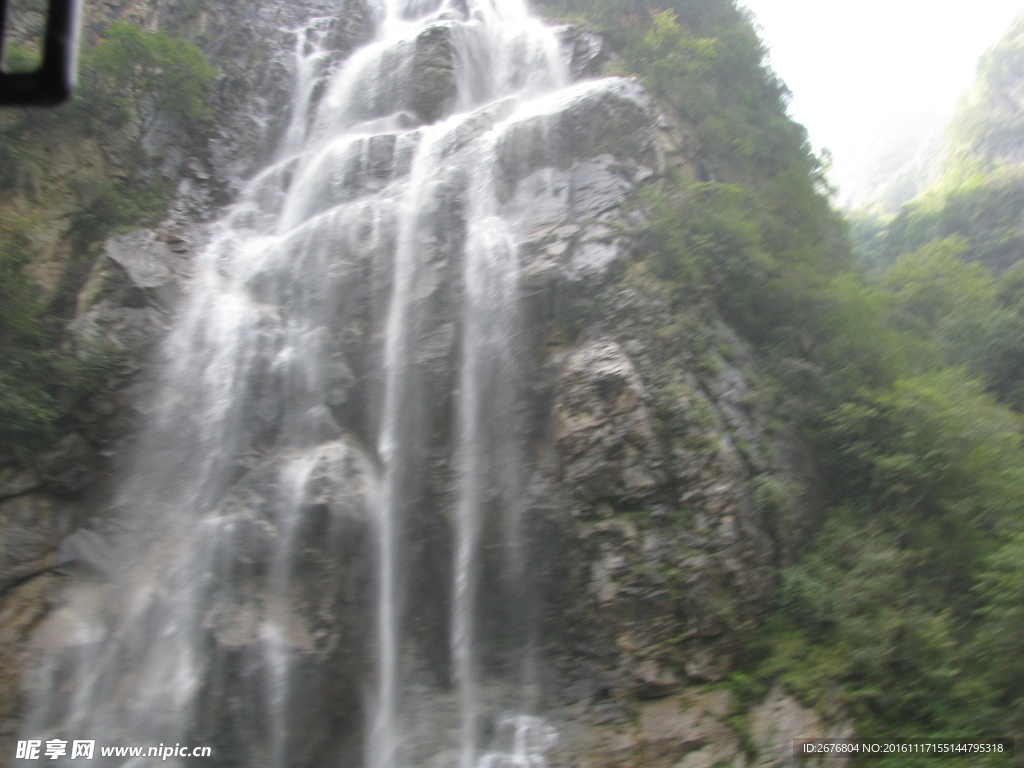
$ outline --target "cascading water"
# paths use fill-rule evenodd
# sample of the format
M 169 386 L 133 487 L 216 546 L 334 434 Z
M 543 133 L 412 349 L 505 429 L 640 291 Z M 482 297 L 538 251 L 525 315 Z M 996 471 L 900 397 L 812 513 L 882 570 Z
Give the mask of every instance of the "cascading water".
M 41 666 L 39 690 L 49 691 L 25 720 L 31 738 L 89 738 L 106 745 L 179 744 L 216 732 L 223 765 L 301 765 L 345 739 L 360 746 L 343 753 L 338 764 L 373 767 L 538 768 L 556 738 L 553 730 L 531 710 L 529 652 L 516 670 L 500 672 L 515 693 L 492 697 L 481 649 L 480 592 L 504 582 L 512 598 L 525 568 L 521 548 L 524 483 L 519 419 L 523 362 L 519 344 L 519 233 L 499 202 L 502 169 L 510 163 L 536 166 L 548 142 L 546 117 L 592 85 L 572 85 L 555 33 L 530 16 L 521 0 L 378 0 L 374 38 L 338 63 L 326 46 L 332 19 L 315 19 L 295 33 L 293 104 L 275 161 L 246 184 L 200 254 L 189 297 L 165 346 L 159 394 L 116 503 L 119 527 L 110 535 L 120 563 L 106 585 L 80 587 L 66 609 L 75 634 Z M 417 743 L 425 666 L 446 668 L 455 692 L 447 707 L 435 704 L 455 742 L 427 757 Z M 343 733 L 303 747 L 317 716 Z M 429 508 L 446 534 L 441 542 L 421 542 Z M 456 371 L 435 371 L 431 351 L 447 344 Z M 429 432 L 449 433 L 446 457 L 430 456 Z M 425 627 L 438 612 L 446 617 L 447 640 Z M 458 307 L 453 323 L 442 322 L 445 302 Z M 329 716 L 316 709 L 324 701 L 343 701 Z M 530 628 L 508 630 L 529 645 Z M 110 765 L 142 765 L 145 761 L 110 759 Z M 508 714 L 482 716 L 500 704 Z M 355 691 L 338 695 L 339 679 Z

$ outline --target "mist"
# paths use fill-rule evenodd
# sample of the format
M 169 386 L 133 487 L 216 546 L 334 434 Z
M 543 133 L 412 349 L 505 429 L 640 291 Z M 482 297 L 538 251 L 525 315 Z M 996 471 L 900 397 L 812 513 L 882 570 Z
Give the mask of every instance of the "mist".
M 857 3 L 825 4 L 808 0 L 747 0 L 744 4 L 752 13 L 769 53 L 768 62 L 791 90 L 790 115 L 806 127 L 816 153 L 828 149 L 834 159 L 828 178 L 837 191 L 836 202 L 847 209 L 872 202 L 885 192 L 882 186 L 896 176 L 897 182 L 926 181 L 940 152 L 942 130 L 972 82 L 979 56 L 995 44 L 1024 6 L 1019 0 L 991 0 L 965 9 L 921 0 L 863 0 Z

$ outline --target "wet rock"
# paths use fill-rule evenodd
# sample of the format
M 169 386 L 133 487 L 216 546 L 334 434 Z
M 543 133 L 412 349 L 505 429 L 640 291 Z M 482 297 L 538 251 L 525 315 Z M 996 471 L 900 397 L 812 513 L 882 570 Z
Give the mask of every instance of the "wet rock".
M 728 690 L 692 687 L 668 698 L 635 703 L 628 714 L 631 727 L 611 728 L 597 708 L 582 716 L 579 722 L 563 729 L 562 739 L 552 756 L 552 768 L 584 766 L 591 768 L 744 768 L 779 768 L 801 765 L 818 768 L 835 765 L 840 768 L 849 762 L 843 758 L 795 759 L 793 755 L 793 739 L 810 735 L 836 737 L 852 736 L 852 729 L 843 721 L 828 723 L 777 687 L 745 717 L 738 716 L 738 703 Z
M 278 49 L 288 58 L 295 45 L 291 31 L 311 17 L 339 19 L 328 31 L 335 54 L 324 61 L 326 67 L 372 34 L 373 16 L 365 0 L 293 0 L 289 2 L 195 3 L 188 0 L 101 0 L 83 5 L 83 39 L 92 40 L 115 19 L 197 41 L 219 71 L 210 96 L 219 138 L 162 114 L 146 136 L 133 136 L 133 120 L 101 137 L 87 136 L 59 143 L 47 161 L 47 202 L 41 210 L 54 247 L 39 260 L 48 302 L 58 288 L 68 291 L 67 310 L 74 313 L 67 344 L 72 352 L 100 351 L 117 361 L 110 381 L 74 412 L 75 432 L 23 468 L 3 460 L 0 478 L 0 703 L 0 754 L 9 754 L 6 738 L 15 733 L 20 712 L 19 675 L 31 666 L 38 645 L 29 646 L 29 635 L 51 608 L 52 593 L 83 574 L 96 575 L 106 557 L 87 531 L 69 536 L 92 510 L 83 499 L 99 492 L 111 443 L 127 434 L 135 418 L 136 390 L 142 391 L 151 377 L 146 362 L 153 344 L 166 330 L 169 312 L 178 298 L 180 279 L 190 277 L 190 256 L 202 243 L 201 227 L 227 199 L 236 180 L 265 160 L 279 118 L 287 118 L 289 72 L 267 65 Z M 179 193 L 165 220 L 157 228 L 116 235 L 104 246 L 83 287 L 75 271 L 90 264 L 81 248 L 68 244 L 75 182 L 116 182 L 126 174 L 127 143 L 137 139 L 160 157 L 140 174 L 177 187 Z M 376 169 L 385 163 L 386 147 L 376 147 L 370 157 Z M 53 575 L 46 570 L 55 567 L 72 578 Z M 53 645 L 67 643 L 67 631 Z
M 105 575 L 114 570 L 111 558 L 112 551 L 109 541 L 97 531 L 83 528 L 77 531 L 61 543 L 57 553 L 55 564 L 62 572 L 72 571 L 79 574 L 96 575 Z
M 506 127 L 497 146 L 504 188 L 499 190 L 500 200 L 505 201 L 517 182 L 544 167 L 571 169 L 578 162 L 608 154 L 618 162 L 635 163 L 649 168 L 656 167 L 656 144 L 650 100 L 643 88 L 633 80 L 622 78 L 605 78 L 576 86 L 576 90 L 565 96 L 566 104 L 552 113 L 522 119 Z
M 750 736 L 758 751 L 758 765 L 767 768 L 781 768 L 795 765 L 845 766 L 849 761 L 841 756 L 810 760 L 794 760 L 793 745 L 796 739 L 809 737 L 822 738 L 850 738 L 855 734 L 850 721 L 841 721 L 831 725 L 826 724 L 817 713 L 804 707 L 794 698 L 786 694 L 781 685 L 777 684 L 759 705 L 751 709 L 748 718 Z
M 614 156 L 607 154 L 603 154 L 580 162 L 572 169 L 570 205 L 573 219 L 578 222 L 595 219 L 600 215 L 622 205 L 636 185 L 621 174 L 621 165 L 617 165 Z
M 560 378 L 555 409 L 555 435 L 562 463 L 563 479 L 586 501 L 605 499 L 641 503 L 655 494 L 664 481 L 661 456 L 645 401 L 646 393 L 634 367 L 619 345 L 609 339 L 600 339 L 571 355 Z
M 131 287 L 123 275 L 98 265 L 91 279 L 100 285 L 100 295 L 69 324 L 68 329 L 77 346 L 88 354 L 90 350 L 99 350 L 123 360 L 126 367 L 137 369 L 142 363 L 151 345 L 157 341 L 167 329 L 168 315 L 164 308 L 149 305 L 144 293 Z
M 345 4 L 344 10 L 334 22 L 325 41 L 327 47 L 343 55 L 349 53 L 355 48 L 371 39 L 373 32 L 373 21 L 372 10 L 366 0 L 348 0 Z
M 35 493 L 0 502 L 0 593 L 20 582 L 49 569 L 56 561 L 56 547 L 63 535 L 67 520 L 61 508 L 50 498 Z
M 95 448 L 79 433 L 71 433 L 60 440 L 54 447 L 39 455 L 36 461 L 36 469 L 44 482 L 52 489 L 60 493 L 73 494 L 82 491 L 96 481 L 100 459 Z
M 32 668 L 38 661 L 42 652 L 40 644 L 32 642 L 34 631 L 51 611 L 66 580 L 51 573 L 44 573 L 24 580 L 10 588 L 0 586 L 3 591 L 3 600 L 0 606 L 0 714 L 17 713 L 23 711 L 25 691 L 22 678 L 23 671 Z M 13 754 L 14 746 L 13 741 L 16 731 L 16 723 L 0 721 L 0 748 L 7 754 Z M 4 524 L 0 521 L 0 537 Z
M 651 101 L 646 92 L 635 80 L 623 78 L 611 78 L 601 81 L 603 87 L 590 89 L 582 96 L 568 105 L 558 116 L 560 161 L 591 157 L 607 153 L 619 158 L 631 158 L 651 167 L 655 143 Z
M 224 578 L 224 594 L 215 597 L 203 620 L 217 659 L 217 671 L 204 676 L 197 731 L 206 743 L 227 746 L 231 733 L 246 732 L 257 722 L 268 728 L 285 726 L 301 764 L 316 764 L 314 756 L 329 751 L 337 738 L 350 745 L 360 727 L 361 683 L 370 660 L 367 654 L 372 623 L 367 618 L 371 586 L 371 507 L 376 482 L 372 465 L 362 449 L 344 438 L 300 451 L 284 451 L 269 455 L 235 486 L 226 510 L 231 537 L 216 536 L 224 545 L 212 558 L 234 581 Z M 281 663 L 287 654 L 290 682 L 300 693 L 284 713 L 287 723 L 266 721 L 267 711 L 247 693 L 246 683 L 254 678 L 254 670 L 269 663 Z M 254 745 L 239 744 L 240 755 Z M 289 588 L 277 596 L 284 579 Z
M 181 294 L 180 281 L 190 273 L 187 242 L 182 235 L 159 235 L 153 230 L 136 230 L 111 237 L 104 245 L 103 257 L 96 261 L 77 298 L 76 318 L 67 327 L 77 348 L 84 357 L 99 352 L 122 361 L 124 370 L 139 369 L 153 343 L 167 331 L 170 314 Z
M 725 678 L 726 674 L 720 659 L 705 648 L 693 654 L 687 661 L 684 667 L 687 676 L 693 680 L 704 682 L 719 682 Z
M 585 230 L 572 254 L 568 267 L 569 279 L 578 282 L 590 279 L 598 280 L 606 274 L 611 266 L 624 260 L 631 252 L 631 246 L 621 238 L 615 237 L 609 229 L 602 227 L 590 227 Z
M 558 234 L 570 235 L 570 233 L 558 233 L 559 226 L 568 223 L 571 217 L 570 194 L 572 187 L 571 173 L 555 168 L 544 168 L 519 181 L 503 207 L 503 213 L 515 220 L 527 239 L 527 249 L 535 243 L 551 242 L 556 239 L 565 244 L 565 238 L 558 238 Z
M 237 650 L 258 645 L 261 637 L 262 623 L 261 610 L 252 602 L 241 604 L 224 604 L 220 610 L 211 611 L 204 620 L 204 627 L 209 630 L 215 642 L 223 649 Z
M 636 666 L 635 673 L 637 680 L 637 685 L 635 689 L 635 695 L 642 699 L 653 699 L 667 696 L 678 690 L 682 681 L 680 677 L 675 671 L 653 659 L 647 659 Z
M 432 123 L 444 116 L 450 108 L 456 94 L 455 69 L 455 47 L 452 38 L 452 28 L 448 25 L 434 25 L 421 33 L 416 40 L 412 66 L 411 105 L 416 114 L 423 122 Z
M 743 343 L 711 321 L 700 326 L 722 348 L 701 349 L 701 357 L 691 356 L 686 330 L 664 330 L 672 320 L 657 293 L 646 291 L 640 266 L 607 282 L 594 300 L 603 312 L 584 332 L 597 338 L 567 354 L 560 373 L 554 415 L 554 438 L 563 488 L 574 494 L 568 508 L 575 521 L 565 548 L 586 598 L 576 597 L 583 616 L 577 627 L 591 634 L 595 649 L 608 639 L 614 650 L 597 651 L 605 669 L 615 669 L 621 687 L 634 697 L 671 696 L 688 681 L 715 682 L 727 677 L 737 650 L 737 638 L 756 627 L 777 586 L 773 569 L 777 538 L 788 517 L 766 507 L 760 496 L 778 496 L 785 474 L 769 449 L 763 416 L 750 403 L 751 384 L 743 371 Z M 631 457 L 630 445 L 643 446 Z M 600 333 L 611 328 L 615 340 Z M 587 226 L 573 236 L 586 237 Z
M 335 414 L 340 414 L 349 401 L 351 393 L 356 384 L 356 378 L 351 368 L 339 353 L 336 357 L 331 357 L 326 366 L 326 387 L 327 405 Z
M 573 79 L 580 79 L 599 75 L 608 57 L 608 50 L 603 37 L 583 29 L 576 25 L 567 25 L 557 29 L 556 32 L 563 47 L 569 57 L 570 65 L 570 72 Z
M 179 259 L 166 242 L 158 242 L 156 232 L 144 229 L 113 236 L 104 245 L 104 255 L 120 265 L 127 273 L 133 285 L 146 290 L 164 285 L 174 279 L 175 272 L 171 265 Z
M 624 263 L 635 249 L 631 238 L 623 233 L 624 225 L 636 224 L 624 212 L 624 206 L 642 182 L 651 176 L 650 170 L 632 160 L 621 160 L 608 152 L 578 161 L 572 168 L 564 170 L 554 166 L 545 167 L 512 184 L 502 208 L 504 214 L 517 221 L 523 237 L 524 285 L 530 292 L 549 287 L 559 280 L 596 287 L 608 276 L 613 265 Z
M 41 481 L 36 471 L 17 465 L 11 465 L 0 470 L 0 501 L 23 494 L 36 489 L 41 485 Z

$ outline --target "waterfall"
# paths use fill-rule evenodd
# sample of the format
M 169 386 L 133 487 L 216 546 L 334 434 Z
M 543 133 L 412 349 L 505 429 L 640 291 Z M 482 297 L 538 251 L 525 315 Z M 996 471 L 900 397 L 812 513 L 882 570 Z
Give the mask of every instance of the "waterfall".
M 315 18 L 294 33 L 292 104 L 273 161 L 247 183 L 211 231 L 178 318 L 164 346 L 159 384 L 104 532 L 119 555 L 105 583 L 76 586 L 61 621 L 74 632 L 55 646 L 38 672 L 40 696 L 25 720 L 27 738 L 95 739 L 101 745 L 179 744 L 214 734 L 236 753 L 213 764 L 303 765 L 340 744 L 353 744 L 338 765 L 397 768 L 426 765 L 416 706 L 433 708 L 444 734 L 428 765 L 456 768 L 540 768 L 556 737 L 529 696 L 531 656 L 524 648 L 518 670 L 491 673 L 483 659 L 480 608 L 484 590 L 503 583 L 513 599 L 524 574 L 521 537 L 525 485 L 521 427 L 523 375 L 517 223 L 501 205 L 502 175 L 510 164 L 541 168 L 551 153 L 548 118 L 595 84 L 572 84 L 556 34 L 530 15 L 523 0 L 376 0 L 374 38 L 339 61 L 328 45 L 333 19 Z M 445 689 L 450 681 L 454 694 L 424 703 L 424 688 Z M 494 697 L 488 692 L 498 677 L 516 692 Z M 446 639 L 431 628 L 437 614 L 444 616 Z M 513 627 L 512 636 L 530 641 L 530 627 Z M 108 765 L 141 765 L 146 761 L 109 758 Z M 442 458 L 431 430 L 446 434 Z

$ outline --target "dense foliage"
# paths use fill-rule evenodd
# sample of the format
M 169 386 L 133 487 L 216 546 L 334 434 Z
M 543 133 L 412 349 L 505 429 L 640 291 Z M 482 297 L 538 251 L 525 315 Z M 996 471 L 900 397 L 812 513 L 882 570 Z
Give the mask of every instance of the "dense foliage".
M 54 110 L 27 109 L 4 115 L 0 128 L 0 456 L 41 447 L 58 435 L 77 399 L 92 387 L 109 361 L 106 351 L 67 344 L 62 327 L 73 311 L 73 297 L 86 277 L 104 239 L 115 232 L 153 223 L 163 214 L 169 199 L 170 183 L 153 171 L 153 162 L 145 148 L 146 137 L 160 115 L 198 128 L 211 116 L 205 97 L 215 72 L 200 50 L 190 43 L 119 22 L 112 25 L 83 56 L 80 94 L 72 103 Z M 44 247 L 65 249 L 68 253 L 59 283 L 44 294 L 30 270 Z M 97 155 L 90 161 L 58 173 L 52 168 L 63 148 L 79 146 Z
M 179 120 L 199 124 L 212 116 L 205 97 L 216 72 L 200 49 L 188 41 L 171 37 L 160 31 L 145 31 L 125 22 L 114 22 L 85 57 L 84 66 L 93 76 L 90 82 L 93 96 L 138 122 L 135 134 L 140 149 L 161 114 Z
M 1000 736 L 1024 734 L 1024 626 L 1019 608 L 1024 601 L 1024 461 L 1020 416 L 1024 367 L 1024 268 L 1012 267 L 1020 251 L 1020 176 L 1003 164 L 947 177 L 943 192 L 920 200 L 892 224 L 856 221 L 859 242 L 874 249 L 874 269 L 866 273 L 853 259 L 846 225 L 830 206 L 821 162 L 810 153 L 802 129 L 787 120 L 785 87 L 761 64 L 763 52 L 748 22 L 729 0 L 649 3 L 639 0 L 604 0 L 593 4 L 551 0 L 556 12 L 610 33 L 627 72 L 638 75 L 678 119 L 694 125 L 701 146 L 697 170 L 647 190 L 646 261 L 680 308 L 712 303 L 760 351 L 762 383 L 778 415 L 798 424 L 814 447 L 829 488 L 825 521 L 804 553 L 783 569 L 783 591 L 731 680 L 742 696 L 761 696 L 776 679 L 809 702 L 846 710 L 863 737 Z M 1002 51 L 989 59 L 989 71 L 1024 72 L 1024 57 Z M 1004 127 L 1023 115 L 1002 115 L 982 122 L 1006 147 Z M 899 765 L 924 764 L 902 757 Z
M 935 239 L 958 235 L 967 242 L 967 258 L 981 262 L 993 271 L 1000 272 L 1012 265 L 1024 250 L 1024 234 L 1020 226 L 1020 211 L 1024 201 L 1024 176 L 1019 166 L 1000 166 L 986 172 L 975 172 L 968 176 L 946 175 L 919 197 L 905 206 L 894 216 L 886 218 L 867 216 L 862 221 L 858 245 L 866 261 L 881 267 L 889 265 L 901 254 L 923 246 Z

